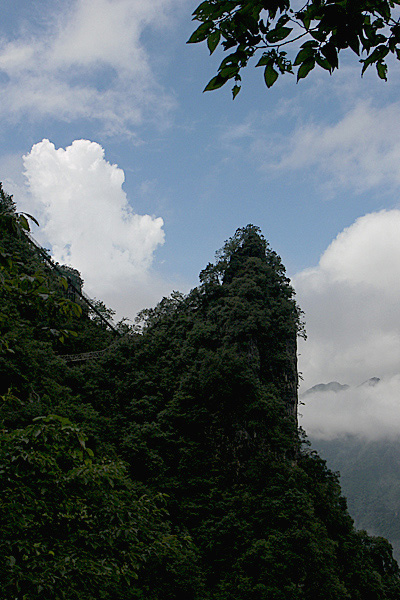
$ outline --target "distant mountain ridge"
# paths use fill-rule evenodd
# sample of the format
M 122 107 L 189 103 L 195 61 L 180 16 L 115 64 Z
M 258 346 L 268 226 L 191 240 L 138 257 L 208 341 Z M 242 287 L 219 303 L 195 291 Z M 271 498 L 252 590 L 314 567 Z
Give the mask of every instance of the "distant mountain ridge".
M 380 378 L 376 377 L 372 377 L 364 382 L 358 386 L 356 387 L 373 387 L 377 385 L 380 381 Z
M 350 386 L 346 384 L 341 384 L 335 381 L 333 381 L 326 384 L 323 383 L 317 384 L 307 390 L 302 394 L 303 396 L 315 393 L 326 392 L 332 391 L 335 392 L 339 392 L 349 388 Z
M 350 388 L 349 384 L 342 384 L 336 381 L 333 381 L 326 384 L 322 383 L 317 384 L 306 390 L 301 396 L 305 396 L 310 394 L 328 392 L 333 392 L 338 393 Z M 380 378 L 376 377 L 372 377 L 355 387 L 374 387 L 380 382 Z

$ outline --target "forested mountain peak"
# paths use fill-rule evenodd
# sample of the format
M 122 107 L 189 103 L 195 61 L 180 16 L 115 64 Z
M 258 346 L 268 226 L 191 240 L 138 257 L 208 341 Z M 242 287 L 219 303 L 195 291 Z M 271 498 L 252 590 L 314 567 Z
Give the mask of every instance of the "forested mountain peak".
M 300 313 L 281 262 L 255 226 L 239 229 L 201 274 L 201 284 L 186 296 L 176 292 L 139 316 L 140 327 L 126 330 L 126 336 L 116 339 L 87 316 L 63 315 L 56 292 L 50 306 L 43 289 L 35 295 L 36 287 L 23 288 L 26 274 L 36 286 L 38 258 L 25 265 L 16 236 L 6 234 L 2 237 L 1 300 L 13 321 L 0 320 L 1 334 L 5 341 L 0 350 L 0 373 L 8 381 L 0 408 L 0 489 L 2 524 L 0 537 L 2 594 L 6 600 L 41 599 L 206 600 L 397 600 L 400 595 L 399 571 L 386 541 L 355 531 L 337 480 L 316 453 L 308 451 L 297 431 L 296 335 L 301 331 Z M 108 349 L 96 362 L 68 363 L 61 355 L 59 338 L 48 333 L 53 324 L 68 326 L 71 333 L 63 342 L 65 353 L 102 343 Z M 45 273 L 41 285 L 51 284 L 51 273 Z
M 247 352 L 253 358 L 258 370 L 258 376 L 264 384 L 271 384 L 278 388 L 281 399 L 288 413 L 297 419 L 297 374 L 296 337 L 304 334 L 300 311 L 295 302 L 294 293 L 279 256 L 272 250 L 258 228 L 253 225 L 249 225 L 236 231 L 235 235 L 225 243 L 222 249 L 216 253 L 216 262 L 201 273 L 200 278 L 204 286 L 214 272 L 219 273 L 227 310 L 227 325 L 232 335 L 241 340 L 242 345 L 247 345 Z

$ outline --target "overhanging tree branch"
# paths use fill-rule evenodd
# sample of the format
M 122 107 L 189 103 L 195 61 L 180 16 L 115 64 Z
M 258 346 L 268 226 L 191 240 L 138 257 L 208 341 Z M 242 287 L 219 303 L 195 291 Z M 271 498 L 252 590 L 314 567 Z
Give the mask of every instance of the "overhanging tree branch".
M 356 0 L 309 0 L 300 10 L 293 10 L 290 0 L 204 0 L 193 13 L 193 20 L 201 22 L 189 39 L 188 43 L 206 42 L 211 55 L 219 45 L 224 51 L 233 50 L 221 63 L 216 76 L 211 79 L 204 91 L 218 89 L 230 80 L 234 81 L 233 98 L 240 92 L 241 71 L 257 53 L 263 52 L 256 66 L 264 66 L 264 80 L 269 89 L 282 74 L 293 73 L 293 68 L 297 66 L 297 81 L 306 77 L 317 65 L 330 73 L 339 68 L 339 53 L 348 49 L 358 56 L 365 54 L 364 58 L 357 59 L 362 64 L 361 76 L 370 65 L 375 65 L 379 78 L 386 80 L 388 68 L 385 58 L 391 54 L 400 60 L 400 35 L 399 0 L 367 0 L 363 2 Z M 308 38 L 300 47 L 297 43 L 302 38 Z M 284 45 L 291 54 L 280 49 Z M 287 39 L 293 32 L 295 37 Z

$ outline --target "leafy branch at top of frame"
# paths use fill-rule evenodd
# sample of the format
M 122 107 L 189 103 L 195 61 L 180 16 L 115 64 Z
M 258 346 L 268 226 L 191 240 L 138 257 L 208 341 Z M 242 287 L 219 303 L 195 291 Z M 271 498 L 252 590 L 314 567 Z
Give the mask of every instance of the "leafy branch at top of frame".
M 297 81 L 307 76 L 316 65 L 332 74 L 339 66 L 339 52 L 349 48 L 358 56 L 365 52 L 367 57 L 358 59 L 362 65 L 361 76 L 371 64 L 375 64 L 380 79 L 387 80 L 387 65 L 384 58 L 390 53 L 400 60 L 400 20 L 395 18 L 393 13 L 400 0 L 339 0 L 335 1 L 309 0 L 301 9 L 294 11 L 287 0 L 204 0 L 193 13 L 193 19 L 202 22 L 187 42 L 192 43 L 206 42 L 211 55 L 220 44 L 224 51 L 233 50 L 221 63 L 216 76 L 211 79 L 204 91 L 218 89 L 230 80 L 234 80 L 233 98 L 240 92 L 241 71 L 258 51 L 264 51 L 256 66 L 264 66 L 264 79 L 268 88 L 272 86 L 281 74 L 293 73 L 293 67 L 297 67 Z M 289 58 L 283 46 L 295 49 L 297 53 L 294 57 Z M 297 42 L 306 37 L 306 41 L 299 47 Z

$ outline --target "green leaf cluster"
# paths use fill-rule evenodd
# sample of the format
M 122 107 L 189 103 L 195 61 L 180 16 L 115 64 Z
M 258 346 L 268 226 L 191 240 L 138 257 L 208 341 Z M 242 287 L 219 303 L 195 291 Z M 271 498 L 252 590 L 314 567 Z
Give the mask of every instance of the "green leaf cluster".
M 297 67 L 297 81 L 306 77 L 317 66 L 331 73 L 339 67 L 339 54 L 348 49 L 359 57 L 365 52 L 366 58 L 360 58 L 363 74 L 368 66 L 375 64 L 379 78 L 386 80 L 388 67 L 385 59 L 390 53 L 396 58 L 400 58 L 400 23 L 397 8 L 398 0 L 370 0 L 366 2 L 357 2 L 353 0 L 308 0 L 303 7 L 299 8 L 288 0 L 275 0 L 271 2 L 260 0 L 205 0 L 194 11 L 192 19 L 201 23 L 189 39 L 188 43 L 206 42 L 211 54 L 220 45 L 223 51 L 231 52 L 220 64 L 217 75 L 211 79 L 204 91 L 218 89 L 232 79 L 236 82 L 233 89 L 234 99 L 240 89 L 241 71 L 258 52 L 263 54 L 256 66 L 264 65 L 264 79 L 267 87 L 271 88 L 281 74 L 293 73 L 293 67 Z M 283 46 L 290 51 L 290 56 L 284 51 Z

